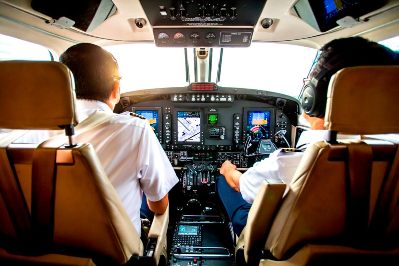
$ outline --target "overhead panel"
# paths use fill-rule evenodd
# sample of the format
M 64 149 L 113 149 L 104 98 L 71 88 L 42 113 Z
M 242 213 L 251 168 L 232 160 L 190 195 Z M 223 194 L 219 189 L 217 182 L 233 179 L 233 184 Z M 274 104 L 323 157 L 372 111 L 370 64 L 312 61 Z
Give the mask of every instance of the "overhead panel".
M 140 0 L 142 6 L 150 22 L 153 27 L 154 39 L 157 46 L 166 47 L 245 47 L 250 46 L 252 39 L 254 28 L 264 7 L 266 0 L 254 0 L 250 1 L 244 0 L 231 1 L 227 0 L 196 0 L 176 1 L 172 0 L 168 1 L 156 0 Z

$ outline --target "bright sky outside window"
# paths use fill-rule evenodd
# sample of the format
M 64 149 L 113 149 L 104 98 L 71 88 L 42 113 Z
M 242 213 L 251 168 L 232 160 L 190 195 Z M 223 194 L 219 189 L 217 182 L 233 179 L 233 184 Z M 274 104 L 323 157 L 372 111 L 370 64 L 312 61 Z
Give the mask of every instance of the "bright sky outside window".
M 123 78 L 121 81 L 121 93 L 125 92 L 143 89 L 161 88 L 166 87 L 186 86 L 185 77 L 185 71 L 184 50 L 181 48 L 160 48 L 151 43 L 143 43 L 139 44 L 127 44 L 103 47 L 114 55 L 118 62 L 120 74 Z
M 51 55 L 49 49 L 42 46 L 15 38 L 0 34 L 0 60 L 30 60 L 47 61 L 52 60 Z

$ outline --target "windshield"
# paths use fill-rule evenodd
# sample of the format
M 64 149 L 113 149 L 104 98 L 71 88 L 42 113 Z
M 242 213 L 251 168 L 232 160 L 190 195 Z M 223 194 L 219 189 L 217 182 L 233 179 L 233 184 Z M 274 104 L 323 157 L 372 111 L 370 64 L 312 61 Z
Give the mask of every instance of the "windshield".
M 303 78 L 306 77 L 316 55 L 316 49 L 284 44 L 262 43 L 254 43 L 248 48 L 223 48 L 219 85 L 226 87 L 248 88 L 271 91 L 297 97 L 302 87 Z M 103 47 L 114 55 L 118 62 L 122 77 L 121 84 L 121 93 L 135 90 L 168 87 L 179 87 L 188 85 L 187 80 L 194 81 L 193 72 L 193 62 L 194 55 L 193 48 L 187 48 L 187 53 L 189 76 L 186 76 L 185 48 L 161 48 L 148 43 L 128 44 Z M 213 48 L 212 53 L 210 81 L 216 82 L 221 50 L 221 48 Z
M 155 44 L 143 43 L 139 44 L 127 44 L 103 47 L 107 50 L 112 53 L 118 62 L 120 75 L 122 76 L 121 83 L 121 93 L 135 90 L 168 87 L 186 86 L 185 64 L 184 49 L 180 48 L 165 48 L 155 47 Z
M 317 53 L 317 49 L 310 48 L 293 45 L 268 43 L 253 43 L 250 48 L 236 49 L 224 49 L 223 56 L 223 61 L 219 85 L 224 86 L 256 89 L 276 92 L 296 97 L 298 96 L 303 84 L 303 78 L 306 78 L 308 73 Z

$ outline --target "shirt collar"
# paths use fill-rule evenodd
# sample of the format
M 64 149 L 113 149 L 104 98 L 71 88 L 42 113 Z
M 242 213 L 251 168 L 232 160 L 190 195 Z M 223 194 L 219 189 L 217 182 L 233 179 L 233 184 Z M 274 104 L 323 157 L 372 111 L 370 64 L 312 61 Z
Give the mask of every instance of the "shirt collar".
M 328 130 L 306 130 L 308 131 L 303 131 L 301 134 L 297 144 L 297 148 L 303 147 L 311 143 L 313 143 L 319 141 L 328 140 L 329 132 Z
M 329 131 L 327 130 L 306 130 L 308 131 L 303 131 L 300 136 L 298 142 L 296 146 L 298 148 L 306 148 L 309 144 L 320 141 L 327 141 L 329 138 Z M 361 140 L 360 135 L 356 135 L 338 134 L 337 139 L 342 140 Z
M 113 112 L 109 106 L 105 103 L 100 101 L 95 100 L 77 99 L 76 104 L 77 110 L 78 122 L 80 122 L 84 120 L 93 113 L 97 111 L 100 111 L 108 113 L 113 113 Z

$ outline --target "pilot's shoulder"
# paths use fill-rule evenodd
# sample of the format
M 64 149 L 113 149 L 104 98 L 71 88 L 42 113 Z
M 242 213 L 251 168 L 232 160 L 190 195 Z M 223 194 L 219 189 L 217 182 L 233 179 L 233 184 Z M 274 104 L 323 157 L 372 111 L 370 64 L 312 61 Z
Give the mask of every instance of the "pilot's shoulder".
M 138 117 L 139 116 L 134 115 L 133 116 L 131 112 L 123 112 L 125 113 L 115 114 L 112 120 L 113 123 L 123 124 L 141 127 L 145 127 L 147 123 L 147 120 L 143 117 L 142 116 Z
M 278 157 L 295 156 L 302 156 L 303 152 L 303 150 L 302 149 L 290 148 L 281 148 L 272 153 L 274 156 Z

